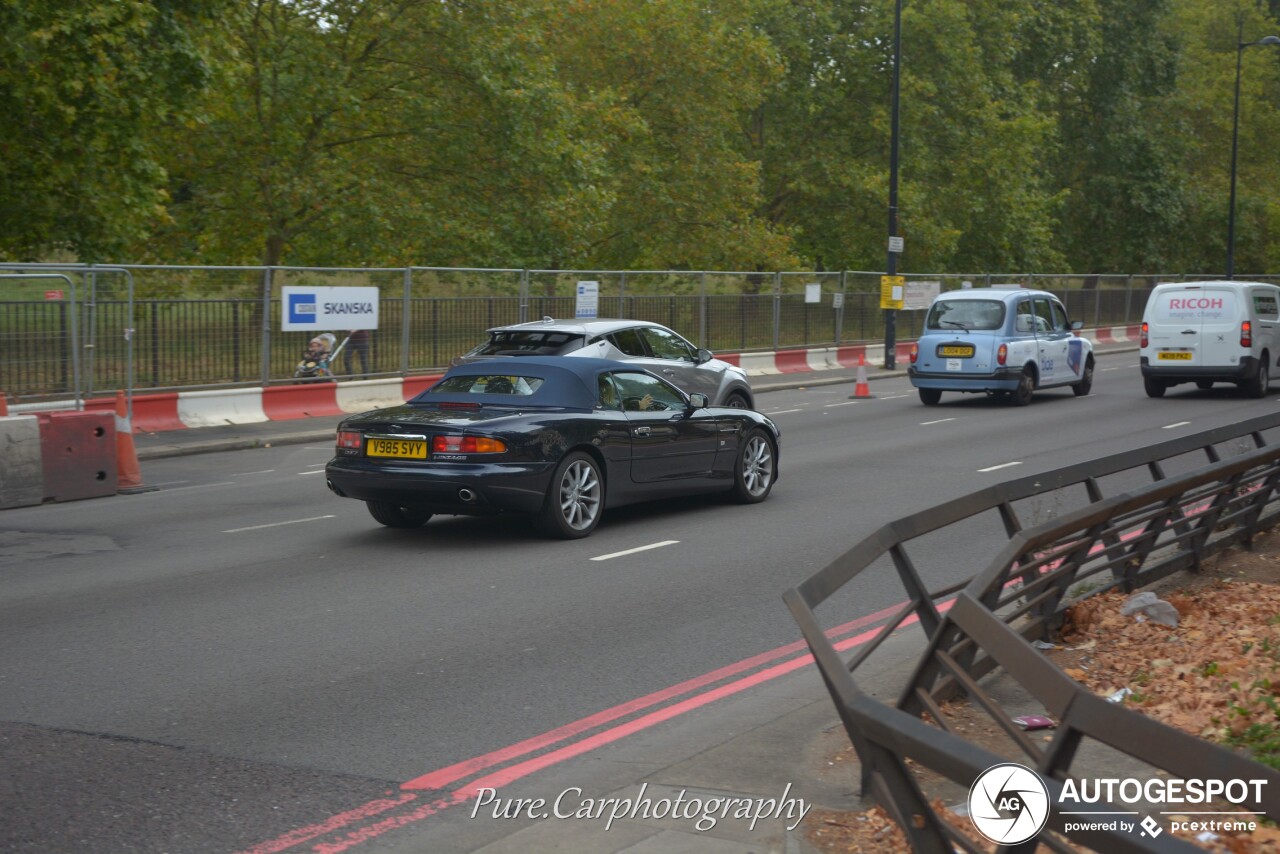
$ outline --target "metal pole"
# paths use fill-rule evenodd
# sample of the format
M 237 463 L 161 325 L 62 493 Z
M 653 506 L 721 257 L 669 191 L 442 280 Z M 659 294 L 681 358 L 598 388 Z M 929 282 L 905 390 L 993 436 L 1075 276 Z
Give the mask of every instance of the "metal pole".
M 1227 243 L 1226 280 L 1232 280 L 1234 273 L 1234 233 L 1235 223 L 1238 135 L 1241 70 L 1242 55 L 1245 45 L 1238 42 L 1234 94 L 1233 123 L 1230 171 L 1229 211 Z
M 404 269 L 403 278 L 401 348 L 400 370 L 401 376 L 407 376 L 410 368 L 411 324 L 412 289 L 412 267 Z
M 707 346 L 707 273 L 704 271 L 700 273 L 699 282 L 699 339 L 698 346 L 704 348 Z
M 262 304 L 262 345 L 261 368 L 261 380 L 264 387 L 269 384 L 271 369 L 270 359 L 271 355 L 271 314 L 270 310 L 273 274 L 272 276 L 273 267 L 264 268 L 263 279 Z
M 1244 49 L 1251 46 L 1267 45 L 1269 46 L 1280 45 L 1280 37 L 1272 35 L 1255 42 L 1247 43 L 1240 41 L 1243 36 L 1243 24 L 1241 21 L 1238 31 L 1237 59 L 1234 92 L 1233 123 L 1230 177 L 1229 210 L 1227 244 L 1226 279 L 1231 280 L 1234 276 L 1234 241 L 1236 198 L 1237 166 L 1242 54 Z
M 894 57 L 891 96 L 891 137 L 888 220 L 888 235 L 891 239 L 897 236 L 898 176 L 899 166 L 899 127 L 900 123 L 899 108 L 901 53 L 901 0 L 896 0 L 894 14 Z M 892 308 L 884 311 L 885 327 L 885 368 L 892 369 L 896 367 L 896 313 Z M 891 248 L 887 254 L 886 273 L 890 276 L 896 275 L 896 253 Z

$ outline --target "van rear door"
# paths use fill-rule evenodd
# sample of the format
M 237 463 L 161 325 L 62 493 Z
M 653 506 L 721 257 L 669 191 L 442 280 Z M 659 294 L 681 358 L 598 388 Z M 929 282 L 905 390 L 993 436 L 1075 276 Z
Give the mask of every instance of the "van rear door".
M 1168 367 L 1224 366 L 1239 363 L 1239 321 L 1241 313 L 1238 291 L 1232 288 L 1209 285 L 1190 285 L 1185 287 L 1161 290 L 1151 298 L 1155 301 L 1150 314 L 1149 333 L 1153 364 Z

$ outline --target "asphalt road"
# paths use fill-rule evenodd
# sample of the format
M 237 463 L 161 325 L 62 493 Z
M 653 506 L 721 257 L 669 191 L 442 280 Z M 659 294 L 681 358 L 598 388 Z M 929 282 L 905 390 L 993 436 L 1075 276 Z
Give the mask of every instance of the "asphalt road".
M 1068 389 L 1043 392 L 1021 410 L 973 396 L 944 395 L 941 406 L 923 407 L 904 377 L 873 382 L 874 399 L 849 400 L 852 386 L 818 386 L 763 394 L 758 403 L 782 428 L 781 478 L 767 503 L 744 508 L 705 498 L 615 510 L 586 541 L 542 541 L 526 521 L 438 517 L 420 531 L 381 529 L 358 503 L 334 498 L 322 485 L 328 445 L 295 445 L 148 461 L 145 475 L 158 492 L 6 511 L 0 519 L 0 744 L 8 768 L 0 785 L 0 849 L 37 851 L 94 840 L 85 850 L 234 851 L 290 829 L 296 808 L 339 810 L 394 791 L 401 783 L 794 641 L 799 635 L 779 596 L 885 522 L 997 482 L 1271 412 L 1279 396 L 1252 401 L 1231 389 L 1180 387 L 1161 400 L 1146 399 L 1132 353 L 1100 357 L 1093 394 L 1078 399 Z M 925 543 L 914 558 L 932 586 L 972 575 L 992 554 L 987 521 Z M 837 606 L 836 620 L 854 619 L 903 599 L 888 573 Z

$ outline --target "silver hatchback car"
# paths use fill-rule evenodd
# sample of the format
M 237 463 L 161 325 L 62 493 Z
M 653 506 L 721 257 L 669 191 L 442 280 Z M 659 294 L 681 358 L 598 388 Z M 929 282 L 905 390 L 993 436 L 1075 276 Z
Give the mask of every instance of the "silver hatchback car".
M 712 405 L 754 409 L 754 398 L 746 373 L 739 367 L 715 358 L 711 351 L 696 347 L 667 327 L 646 321 L 613 319 L 559 320 L 544 316 L 543 320 L 489 329 L 487 341 L 455 360 L 455 364 L 502 356 L 553 355 L 611 359 L 635 364 L 667 379 L 685 392 L 706 394 Z

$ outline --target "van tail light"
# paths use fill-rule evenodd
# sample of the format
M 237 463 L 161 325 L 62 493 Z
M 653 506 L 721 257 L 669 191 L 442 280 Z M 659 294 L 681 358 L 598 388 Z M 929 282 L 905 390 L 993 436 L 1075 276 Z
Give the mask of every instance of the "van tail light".
M 1008 349 L 1007 344 L 1002 343 L 999 346 L 997 353 L 997 363 L 1002 366 L 1007 365 Z
M 1149 346 L 1149 324 L 1146 322 L 1142 322 L 1141 326 L 1140 341 L 1140 348 L 1146 348 Z
M 916 343 L 912 343 L 909 352 L 909 362 L 916 365 L 918 357 L 918 346 Z
M 1250 321 L 1244 321 L 1241 323 L 1240 338 L 1240 346 L 1244 348 L 1251 348 L 1252 344 L 1252 330 Z

